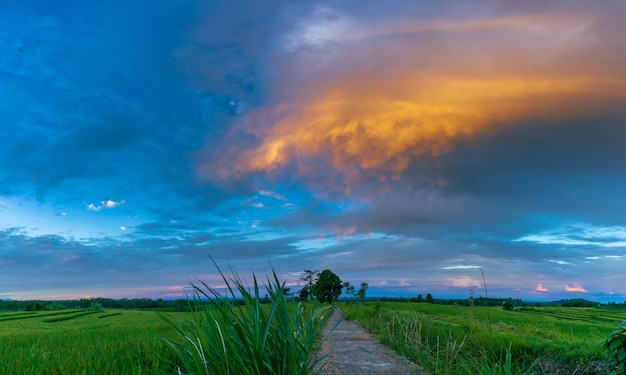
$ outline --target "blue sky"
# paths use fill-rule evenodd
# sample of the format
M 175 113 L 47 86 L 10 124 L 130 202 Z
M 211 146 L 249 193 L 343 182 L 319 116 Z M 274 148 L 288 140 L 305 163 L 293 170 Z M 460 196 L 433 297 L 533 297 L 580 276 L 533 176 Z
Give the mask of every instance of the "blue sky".
M 625 6 L 623 2 L 569 1 L 549 2 L 468 1 L 443 4 L 435 1 L 183 1 L 113 1 L 101 2 L 71 1 L 27 1 L 4 4 L 0 19 L 0 298 L 181 297 L 196 277 L 216 286 L 220 284 L 209 257 L 244 274 L 264 275 L 271 267 L 294 288 L 303 269 L 331 269 L 345 281 L 370 283 L 369 295 L 463 297 L 484 295 L 482 269 L 490 296 L 543 300 L 575 298 L 622 302 L 626 299 L 626 75 Z

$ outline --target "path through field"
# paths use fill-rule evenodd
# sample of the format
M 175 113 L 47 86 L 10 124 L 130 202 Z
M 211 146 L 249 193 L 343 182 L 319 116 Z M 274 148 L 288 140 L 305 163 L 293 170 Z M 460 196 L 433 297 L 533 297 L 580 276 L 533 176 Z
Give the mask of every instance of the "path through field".
M 376 341 L 375 336 L 367 332 L 356 323 L 343 320 L 339 324 L 323 343 L 320 354 L 325 356 L 326 368 L 323 374 L 330 375 L 373 375 L 377 374 L 402 375 L 430 375 L 430 373 L 392 351 Z M 324 336 L 335 326 L 342 316 L 340 309 L 336 308 L 325 329 Z

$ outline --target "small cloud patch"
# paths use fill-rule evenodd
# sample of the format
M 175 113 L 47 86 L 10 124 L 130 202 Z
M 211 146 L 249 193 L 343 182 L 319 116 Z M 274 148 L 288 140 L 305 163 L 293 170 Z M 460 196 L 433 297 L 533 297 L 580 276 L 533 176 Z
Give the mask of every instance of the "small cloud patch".
M 587 293 L 587 290 L 584 289 L 581 284 L 577 283 L 576 282 L 573 286 L 567 285 L 565 287 L 565 291 L 570 292 L 574 292 Z
M 268 196 L 278 200 L 285 201 L 288 199 L 283 195 L 275 192 L 271 191 L 260 190 L 262 191 L 259 191 L 259 194 L 264 196 Z
M 117 202 L 112 200 L 102 200 L 100 205 L 96 205 L 92 203 L 91 203 L 87 206 L 87 210 L 98 212 L 102 210 L 103 208 L 106 209 L 111 209 L 115 208 L 124 204 L 125 202 L 124 200 L 118 201 Z
M 541 284 L 537 284 L 536 288 L 534 290 L 538 292 L 548 292 L 548 289 L 546 288 Z

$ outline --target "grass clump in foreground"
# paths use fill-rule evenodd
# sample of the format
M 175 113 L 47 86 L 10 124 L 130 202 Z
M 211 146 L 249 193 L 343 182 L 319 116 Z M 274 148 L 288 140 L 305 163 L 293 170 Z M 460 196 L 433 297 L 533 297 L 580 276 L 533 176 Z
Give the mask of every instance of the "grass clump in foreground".
M 178 340 L 163 339 L 176 354 L 178 372 L 190 374 L 310 374 L 315 373 L 320 360 L 315 358 L 321 342 L 320 333 L 331 311 L 329 307 L 306 308 L 299 302 L 286 299 L 284 284 L 280 282 L 274 270 L 264 286 L 267 292 L 267 298 L 261 298 L 257 279 L 254 275 L 252 291 L 246 287 L 236 272 L 232 271 L 233 276 L 228 279 L 216 265 L 226 286 L 224 296 L 202 281 L 199 285 L 193 285 L 193 298 L 190 302 L 194 311 L 191 321 L 181 323 L 171 319 L 166 315 L 160 315 L 176 332 Z M 263 299 L 269 299 L 269 303 L 261 305 Z

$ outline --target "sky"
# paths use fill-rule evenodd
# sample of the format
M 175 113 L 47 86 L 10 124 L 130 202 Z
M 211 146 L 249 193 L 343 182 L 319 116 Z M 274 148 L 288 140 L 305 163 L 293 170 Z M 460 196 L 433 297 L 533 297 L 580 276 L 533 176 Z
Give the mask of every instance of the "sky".
M 578 298 L 621 303 L 626 299 L 626 34 L 624 1 L 386 1 L 278 1 L 162 0 L 112 1 L 30 0 L 3 3 L 0 23 L 0 298 L 21 299 L 134 298 L 179 298 L 189 292 L 189 284 L 202 280 L 213 286 L 222 285 L 211 258 L 223 269 L 264 278 L 272 269 L 295 291 L 302 271 L 329 269 L 351 284 L 369 283 L 369 296 L 413 296 L 430 293 L 436 298 L 505 297 L 539 300 Z

